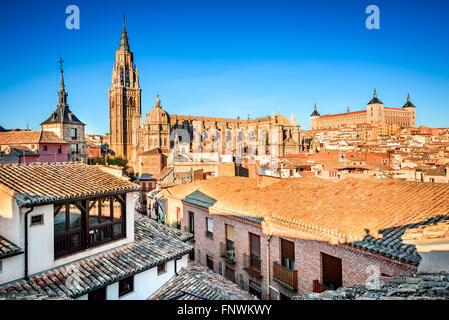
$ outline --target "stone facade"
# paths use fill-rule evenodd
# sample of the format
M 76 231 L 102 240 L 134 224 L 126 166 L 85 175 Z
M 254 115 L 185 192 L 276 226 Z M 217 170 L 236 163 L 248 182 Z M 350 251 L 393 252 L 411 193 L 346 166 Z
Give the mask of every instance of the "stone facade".
M 376 89 L 374 92 L 373 98 L 367 105 L 367 110 L 350 112 L 348 107 L 347 113 L 335 114 L 329 114 L 321 116 L 318 112 L 316 106 L 310 117 L 310 130 L 330 129 L 346 127 L 353 125 L 367 124 L 383 126 L 383 130 L 386 130 L 384 125 L 394 125 L 402 127 L 416 127 L 416 109 L 408 95 L 406 104 L 401 108 L 394 108 L 386 107 L 377 97 Z
M 116 155 L 125 157 L 133 169 L 138 171 L 138 155 L 155 148 L 169 150 L 179 143 L 187 144 L 188 151 L 193 153 L 199 150 L 208 152 L 220 150 L 225 150 L 235 154 L 241 150 L 244 156 L 250 153 L 249 146 L 254 144 L 254 154 L 263 155 L 270 154 L 276 156 L 299 152 L 301 148 L 300 135 L 300 126 L 295 123 L 295 119 L 293 113 L 289 121 L 285 116 L 273 114 L 267 117 L 254 119 L 232 119 L 168 114 L 162 107 L 161 101 L 158 94 L 155 105 L 142 122 L 141 107 L 141 89 L 139 85 L 139 74 L 133 60 L 133 53 L 130 49 L 125 26 L 123 26 L 120 48 L 116 52 L 116 61 L 113 67 L 111 88 L 109 90 L 109 113 L 110 145 Z M 241 140 L 240 135 L 235 133 L 241 131 L 245 137 Z M 176 129 L 185 129 L 182 133 Z

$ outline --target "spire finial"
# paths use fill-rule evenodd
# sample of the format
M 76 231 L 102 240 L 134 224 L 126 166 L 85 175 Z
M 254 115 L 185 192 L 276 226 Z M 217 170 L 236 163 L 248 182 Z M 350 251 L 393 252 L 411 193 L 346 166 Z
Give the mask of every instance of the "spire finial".
M 65 87 L 63 75 L 63 63 L 64 61 L 60 55 L 59 64 L 60 65 L 59 67 L 61 75 L 60 90 L 58 93 L 59 101 L 58 107 L 59 106 L 66 106 L 67 104 L 67 94 L 65 91 Z
M 408 92 L 407 101 L 408 102 L 410 102 L 410 94 Z
M 348 114 L 350 112 L 350 108 L 348 104 L 347 111 Z
M 314 105 L 314 111 L 317 111 L 317 107 L 315 102 Z
M 375 87 L 374 90 L 373 97 L 376 98 L 377 98 L 377 94 L 376 89 Z
M 120 45 L 120 49 L 124 49 L 129 50 L 129 47 L 127 34 L 125 26 L 125 16 L 123 13 L 123 26 L 121 38 Z
M 61 75 L 61 79 L 60 86 L 61 91 L 64 91 L 65 85 L 64 86 L 63 71 L 63 63 L 64 61 L 61 56 L 60 57 L 59 61 L 58 61 L 60 66 L 59 67 Z
M 156 105 L 156 107 L 160 107 L 161 106 L 161 102 L 159 96 L 159 91 L 157 94 Z

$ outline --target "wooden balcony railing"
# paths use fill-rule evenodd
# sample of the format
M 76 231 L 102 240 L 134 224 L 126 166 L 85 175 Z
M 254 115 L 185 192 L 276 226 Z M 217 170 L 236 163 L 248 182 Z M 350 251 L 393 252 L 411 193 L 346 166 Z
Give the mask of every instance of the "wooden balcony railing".
M 325 291 L 330 290 L 330 288 L 322 284 L 321 284 L 319 280 L 313 280 L 313 292 L 316 293 L 320 293 Z
M 124 237 L 125 233 L 125 221 L 113 221 L 115 222 L 103 224 L 94 225 L 89 228 L 89 233 L 90 247 L 95 246 L 106 242 Z
M 298 288 L 298 274 L 297 270 L 289 270 L 289 269 L 282 266 L 277 262 L 273 262 L 273 279 L 277 282 L 284 286 L 285 286 L 291 290 L 296 291 Z
M 77 230 L 57 234 L 55 234 L 54 241 L 54 246 L 55 258 L 59 257 L 81 250 L 83 246 L 84 233 L 83 230 Z
M 262 277 L 261 270 L 261 260 L 259 256 L 245 254 L 244 252 L 243 256 L 244 270 L 251 274 L 252 275 L 260 278 Z
M 222 242 L 220 244 L 220 256 L 224 258 L 223 259 L 229 263 L 234 264 L 236 263 L 235 252 L 235 250 L 233 249 L 227 248 L 226 244 Z

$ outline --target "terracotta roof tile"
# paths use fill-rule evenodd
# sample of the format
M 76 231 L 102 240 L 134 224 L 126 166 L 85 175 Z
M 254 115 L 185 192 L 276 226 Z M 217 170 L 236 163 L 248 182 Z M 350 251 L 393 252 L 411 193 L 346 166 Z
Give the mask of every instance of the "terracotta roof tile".
M 34 299 L 37 295 L 43 299 L 66 298 L 76 298 L 100 287 L 111 284 L 123 278 L 149 269 L 189 253 L 193 248 L 174 236 L 163 227 L 158 226 L 158 223 L 147 218 L 140 218 L 135 221 L 135 241 L 118 247 L 47 271 L 32 275 L 28 280 L 21 279 L 0 286 L 0 299 Z M 179 236 L 183 239 L 190 236 L 187 234 Z
M 363 249 L 382 252 L 392 257 L 415 263 L 420 259 L 412 247 L 403 244 L 401 238 L 406 229 L 415 227 L 422 224 L 430 224 L 449 218 L 449 185 L 417 182 L 409 182 L 375 179 L 358 179 L 348 178 L 337 181 L 324 180 L 316 177 L 288 178 L 264 187 L 258 186 L 256 180 L 239 177 L 219 177 L 178 186 L 161 191 L 157 196 L 172 197 L 189 202 L 193 198 L 198 204 L 209 208 L 211 213 L 263 218 L 262 226 L 265 233 L 314 240 L 324 240 L 333 243 L 351 243 Z
M 241 289 L 234 283 L 209 269 L 208 267 L 194 264 L 183 269 L 171 280 L 153 294 L 149 299 L 156 300 L 256 300 L 256 297 Z
M 17 193 L 14 196 L 20 206 L 50 203 L 55 201 L 81 197 L 94 196 L 111 193 L 136 191 L 139 190 L 139 186 L 126 180 L 105 172 L 94 166 L 78 163 L 35 163 L 26 165 L 0 165 L 0 183 Z
M 0 237 L 0 259 L 1 259 L 18 254 L 23 253 L 22 249 L 21 248 L 5 238 L 1 236 Z

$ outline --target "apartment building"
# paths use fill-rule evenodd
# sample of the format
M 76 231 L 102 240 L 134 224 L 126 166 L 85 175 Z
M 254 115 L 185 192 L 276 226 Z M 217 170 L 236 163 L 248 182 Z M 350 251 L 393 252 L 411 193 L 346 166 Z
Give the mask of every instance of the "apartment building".
M 443 204 L 449 197 L 448 185 L 417 182 L 400 182 L 388 180 L 347 178 L 337 181 L 324 180 L 316 177 L 281 179 L 268 185 L 259 185 L 258 180 L 239 177 L 219 177 L 177 186 L 159 192 L 156 196 L 159 206 L 159 214 L 166 222 L 194 234 L 194 253 L 189 258 L 207 266 L 262 299 L 286 299 L 300 295 L 364 283 L 374 277 L 385 277 L 414 274 L 417 270 L 422 259 L 413 244 L 404 244 L 401 237 L 407 229 L 439 222 L 449 218 L 448 208 Z M 430 200 L 427 195 L 432 190 L 436 199 Z

